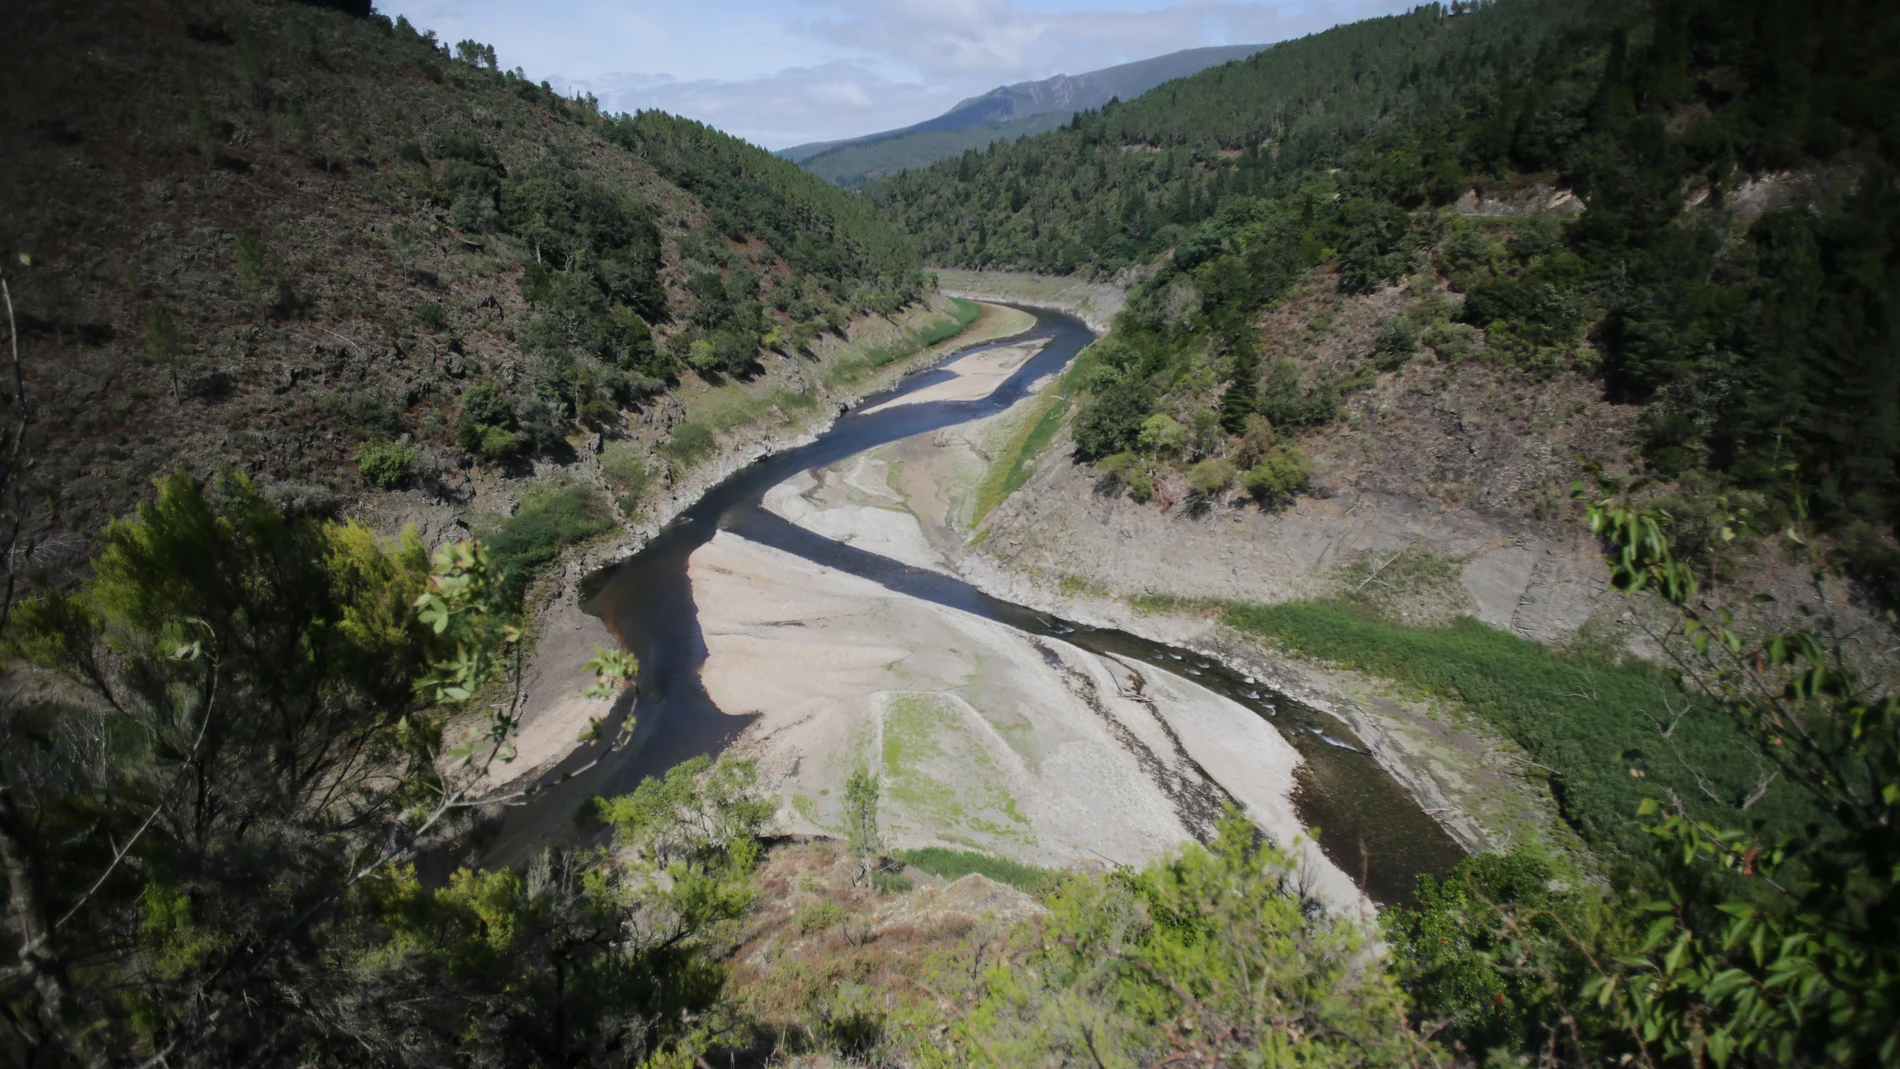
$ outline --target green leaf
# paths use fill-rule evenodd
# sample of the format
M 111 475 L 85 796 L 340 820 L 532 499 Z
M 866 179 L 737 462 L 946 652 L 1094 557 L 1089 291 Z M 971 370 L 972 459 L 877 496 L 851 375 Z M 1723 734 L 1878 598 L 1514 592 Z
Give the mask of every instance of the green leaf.
M 1692 940 L 1692 933 L 1685 930 L 1669 953 L 1665 956 L 1664 965 L 1665 972 L 1673 974 L 1678 970 L 1682 958 L 1689 948 Z

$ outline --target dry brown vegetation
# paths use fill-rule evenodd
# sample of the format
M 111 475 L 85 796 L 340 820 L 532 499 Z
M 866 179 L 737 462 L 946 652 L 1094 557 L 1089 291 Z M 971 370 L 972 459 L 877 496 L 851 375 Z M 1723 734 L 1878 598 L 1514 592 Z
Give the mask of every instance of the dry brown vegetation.
M 757 1054 L 772 1053 L 784 1064 L 834 1065 L 832 1053 L 879 1040 L 880 1021 L 895 1009 L 932 997 L 929 979 L 945 953 L 958 946 L 1000 945 L 1013 923 L 1045 912 L 1033 897 L 974 873 L 947 883 L 912 868 L 902 873 L 913 889 L 894 893 L 852 881 L 854 863 L 841 843 L 820 840 L 780 846 L 769 853 L 753 881 L 759 895 L 733 956 L 729 990 L 735 1011 L 757 1035 Z
M 1600 385 L 1568 369 L 1541 381 L 1485 360 L 1482 331 L 1469 331 L 1467 352 L 1436 352 L 1425 343 L 1397 370 L 1382 374 L 1368 365 L 1381 329 L 1399 319 L 1443 323 L 1463 301 L 1431 273 L 1366 295 L 1343 294 L 1331 269 L 1319 269 L 1262 320 L 1262 352 L 1295 359 L 1306 377 L 1327 377 L 1359 384 L 1341 399 L 1346 419 L 1302 434 L 1298 443 L 1313 457 L 1319 485 L 1395 494 L 1570 526 L 1578 519 L 1568 496 L 1585 458 L 1612 470 L 1627 469 L 1629 428 L 1638 408 L 1604 401 Z
M 410 438 L 420 486 L 450 500 L 466 488 L 469 462 L 453 439 L 460 394 L 484 375 L 509 385 L 522 373 L 516 335 L 530 312 L 518 282 L 536 253 L 505 234 L 461 231 L 430 187 L 436 145 L 448 137 L 477 137 L 511 171 L 553 163 L 646 204 L 664 240 L 660 278 L 677 313 L 692 309 L 681 243 L 708 219 L 701 203 L 589 128 L 591 107 L 430 51 L 412 33 L 293 3 L 105 3 L 14 5 L 0 19 L 9 46 L 0 129 L 0 247 L 19 307 L 27 393 L 38 414 L 37 475 L 53 506 L 40 534 L 39 565 L 59 570 L 82 559 L 92 531 L 148 493 L 152 478 L 178 466 L 202 475 L 227 464 L 251 473 L 293 505 L 322 504 L 359 493 L 352 460 L 362 442 Z M 771 283 L 790 269 L 760 241 L 719 238 L 719 259 L 742 263 Z

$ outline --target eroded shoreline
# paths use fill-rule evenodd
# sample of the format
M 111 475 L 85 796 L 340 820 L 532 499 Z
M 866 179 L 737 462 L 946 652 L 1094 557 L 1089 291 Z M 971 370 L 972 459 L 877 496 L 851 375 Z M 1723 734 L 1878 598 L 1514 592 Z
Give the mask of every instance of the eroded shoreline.
M 600 610 L 645 663 L 634 742 L 626 755 L 587 769 L 574 753 L 543 780 L 548 790 L 507 821 L 496 850 L 520 853 L 566 824 L 565 815 L 594 793 L 618 793 L 692 755 L 734 749 L 762 758 L 780 792 L 782 824 L 812 832 L 833 831 L 832 797 L 851 767 L 875 763 L 890 784 L 892 833 L 905 843 L 971 846 L 1035 862 L 1142 863 L 1189 837 L 1206 837 L 1224 805 L 1239 805 L 1280 845 L 1305 853 L 1316 893 L 1340 906 L 1366 905 L 1351 876 L 1385 902 L 1408 894 L 1414 873 L 1446 869 L 1462 852 L 1340 728 L 1297 707 L 1276 710 L 1251 677 L 1119 631 L 1090 631 L 984 595 L 946 562 L 959 494 L 925 466 L 872 473 L 867 451 L 931 449 L 972 440 L 991 421 L 1008 421 L 1035 384 L 1064 368 L 1094 336 L 1072 318 L 1055 313 L 1029 341 L 1059 338 L 1024 362 L 978 350 L 907 383 L 904 392 L 942 395 L 900 407 L 873 402 L 808 447 L 766 459 L 718 486 L 635 558 L 601 578 Z M 928 537 L 905 502 L 882 499 L 897 486 L 934 489 Z M 1006 360 L 1014 368 L 994 393 L 977 384 Z M 1328 829 L 1323 851 L 1299 836 L 1311 823 Z M 858 500 L 839 501 L 811 491 L 830 481 Z
M 769 427 L 726 444 L 713 460 L 697 467 L 643 512 L 638 522 L 621 526 L 611 537 L 588 545 L 559 563 L 553 573 L 530 592 L 532 650 L 524 674 L 521 724 L 516 737 L 517 758 L 490 771 L 488 790 L 495 794 L 511 793 L 537 781 L 581 749 L 580 736 L 594 718 L 608 714 L 610 703 L 581 696 L 595 681 L 587 666 L 598 649 L 620 646 L 623 640 L 603 618 L 587 610 L 584 589 L 587 578 L 641 552 L 657 535 L 716 486 L 764 458 L 809 444 L 830 430 L 848 407 L 967 351 L 1024 333 L 1034 326 L 1034 316 L 999 304 L 983 302 L 983 315 L 958 335 L 893 365 L 888 372 L 865 380 L 861 388 L 840 396 L 825 417 L 788 435 Z M 593 461 L 587 475 L 599 481 L 598 461 Z

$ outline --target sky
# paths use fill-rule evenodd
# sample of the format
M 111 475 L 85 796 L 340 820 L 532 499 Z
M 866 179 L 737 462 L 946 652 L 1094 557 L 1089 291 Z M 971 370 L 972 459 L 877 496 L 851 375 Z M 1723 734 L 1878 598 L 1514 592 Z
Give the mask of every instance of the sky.
M 695 118 L 773 150 L 902 127 L 942 113 L 961 100 L 1005 84 L 1087 71 L 1197 46 L 1275 42 L 1351 21 L 1410 8 L 1414 0 L 939 0 L 677 0 L 667 3 L 607 0 L 378 0 L 377 9 L 392 18 L 398 15 L 452 43 L 469 37 L 496 46 L 501 64 L 568 92 L 592 92 L 610 112 L 657 108 Z

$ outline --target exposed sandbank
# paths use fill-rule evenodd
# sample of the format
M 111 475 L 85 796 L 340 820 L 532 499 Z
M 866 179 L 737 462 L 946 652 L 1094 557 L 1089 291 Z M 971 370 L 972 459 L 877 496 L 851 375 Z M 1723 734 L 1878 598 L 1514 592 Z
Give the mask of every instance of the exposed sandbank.
M 1247 709 L 1178 677 L 1093 654 L 1059 640 L 1027 636 L 999 623 L 889 591 L 882 586 L 722 532 L 693 556 L 689 571 L 709 655 L 702 674 L 709 696 L 729 715 L 757 715 L 734 752 L 757 758 L 780 794 L 782 825 L 792 831 L 833 831 L 841 822 L 841 788 L 850 771 L 861 765 L 877 770 L 885 782 L 884 829 L 894 846 L 971 846 L 1032 863 L 1057 866 L 1089 858 L 1116 864 L 1140 864 L 1209 829 L 1223 802 L 1237 802 L 1277 843 L 1292 844 L 1301 831 L 1290 797 L 1299 756 L 1274 730 Z M 1307 843 L 1301 847 L 1316 893 L 1341 906 L 1362 901 L 1350 879 Z
M 865 409 L 866 413 L 910 405 L 946 401 L 967 401 L 987 397 L 1024 363 L 1042 350 L 1046 342 L 1024 342 L 955 358 L 938 369 L 949 374 L 948 378 Z

